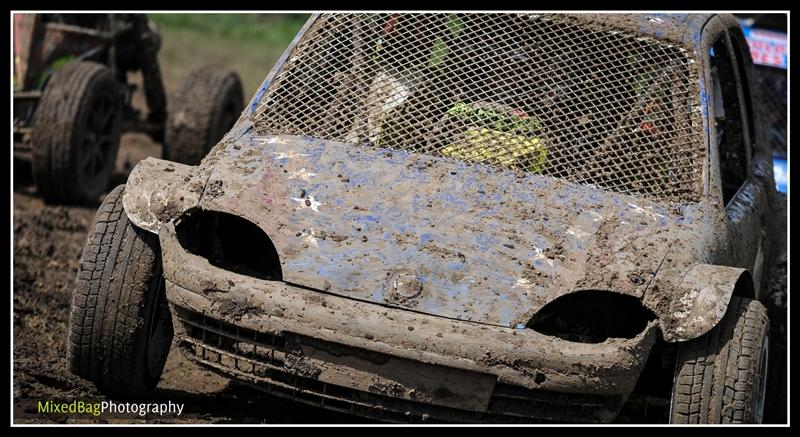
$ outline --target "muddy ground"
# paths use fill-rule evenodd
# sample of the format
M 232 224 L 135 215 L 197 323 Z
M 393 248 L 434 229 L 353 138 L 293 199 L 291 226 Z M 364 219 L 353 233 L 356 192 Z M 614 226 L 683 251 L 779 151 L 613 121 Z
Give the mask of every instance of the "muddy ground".
M 65 345 L 70 298 L 83 243 L 94 216 L 94 208 L 44 205 L 27 178 L 25 166 L 17 166 L 14 194 L 14 286 L 13 290 L 14 320 L 14 420 L 18 423 L 128 422 L 211 423 L 351 423 L 365 420 L 273 397 L 234 383 L 201 368 L 185 359 L 173 348 L 157 391 L 149 401 L 169 401 L 186 404 L 182 416 L 149 416 L 145 418 L 134 415 L 115 417 L 68 416 L 37 413 L 37 401 L 104 400 L 91 384 L 71 375 L 66 370 Z M 786 422 L 785 400 L 786 376 L 785 348 L 786 294 L 786 249 L 770 274 L 775 279 L 770 295 L 774 353 L 770 402 L 767 411 L 771 422 Z M 160 156 L 160 147 L 140 135 L 125 135 L 117 166 L 117 180 L 123 183 L 127 171 L 140 159 L 147 155 Z M 642 418 L 622 417 L 621 422 L 642 422 Z M 786 232 L 780 227 L 773 232 Z

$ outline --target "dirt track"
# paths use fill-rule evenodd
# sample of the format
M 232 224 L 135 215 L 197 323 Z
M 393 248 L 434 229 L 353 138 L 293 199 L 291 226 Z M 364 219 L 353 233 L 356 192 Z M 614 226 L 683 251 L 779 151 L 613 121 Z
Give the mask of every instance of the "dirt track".
M 17 169 L 17 179 L 23 181 L 14 188 L 14 418 L 17 423 L 92 422 L 247 423 L 352 423 L 364 420 L 276 398 L 230 382 L 187 361 L 173 348 L 157 391 L 147 402 L 170 401 L 186 404 L 182 416 L 149 416 L 145 418 L 134 415 L 96 419 L 90 416 L 80 417 L 37 413 L 37 401 L 93 401 L 105 399 L 90 384 L 66 372 L 65 344 L 70 298 L 84 240 L 94 216 L 95 208 L 54 206 L 44 205 L 32 187 L 24 182 L 25 168 Z M 771 422 L 786 422 L 785 397 L 786 365 L 785 359 L 786 271 L 785 250 L 770 275 L 775 279 L 770 292 L 774 360 L 771 369 L 773 391 L 767 410 Z M 126 172 L 140 159 L 148 155 L 160 156 L 160 148 L 142 136 L 126 135 L 117 164 L 117 182 L 124 182 Z M 775 390 L 782 385 L 784 391 Z

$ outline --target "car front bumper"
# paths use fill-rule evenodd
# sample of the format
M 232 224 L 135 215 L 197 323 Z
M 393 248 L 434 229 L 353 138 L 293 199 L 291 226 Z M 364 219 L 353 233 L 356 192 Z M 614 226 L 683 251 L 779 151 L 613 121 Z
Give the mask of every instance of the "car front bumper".
M 213 266 L 204 258 L 188 253 L 179 245 L 173 224 L 161 227 L 160 238 L 167 294 L 172 309 L 180 350 L 189 358 L 226 375 L 272 393 L 332 409 L 390 421 L 440 420 L 461 422 L 492 421 L 607 422 L 613 420 L 635 384 L 656 338 L 655 322 L 633 339 L 616 339 L 597 344 L 574 343 L 525 329 L 514 329 L 449 319 L 350 299 L 277 281 L 260 280 Z

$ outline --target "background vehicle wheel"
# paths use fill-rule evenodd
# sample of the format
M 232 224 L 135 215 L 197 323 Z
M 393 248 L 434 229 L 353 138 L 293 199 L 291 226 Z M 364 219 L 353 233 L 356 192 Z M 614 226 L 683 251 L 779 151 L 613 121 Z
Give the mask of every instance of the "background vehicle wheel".
M 242 86 L 238 75 L 231 70 L 217 66 L 203 66 L 192 71 L 182 83 L 169 105 L 163 154 L 164 158 L 186 164 L 196 165 L 224 135 L 233 126 L 244 106 Z
M 38 189 L 45 201 L 61 203 L 96 204 L 108 186 L 118 153 L 121 131 L 122 99 L 120 88 L 111 71 L 105 66 L 90 62 L 72 62 L 63 66 L 47 82 L 32 121 L 32 161 L 34 178 Z
M 733 296 L 724 319 L 708 333 L 701 337 L 679 345 L 677 368 L 673 389 L 670 418 L 672 423 L 760 423 L 763 419 L 769 348 L 769 324 L 766 309 L 760 302 Z
M 108 195 L 99 208 L 85 244 L 79 267 L 70 313 L 67 358 L 70 372 L 92 381 L 103 392 L 114 395 L 133 396 L 145 394 L 154 388 L 160 377 L 170 348 L 173 332 L 170 314 L 166 300 L 157 236 L 136 227 L 129 222 L 122 205 L 123 186 L 118 186 Z

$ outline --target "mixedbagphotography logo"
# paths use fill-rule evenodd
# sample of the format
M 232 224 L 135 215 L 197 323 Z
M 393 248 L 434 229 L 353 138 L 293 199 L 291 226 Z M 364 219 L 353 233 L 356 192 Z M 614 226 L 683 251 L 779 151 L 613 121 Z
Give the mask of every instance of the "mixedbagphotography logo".
M 155 402 L 151 403 L 143 402 L 138 403 L 124 402 L 116 402 L 107 400 L 101 401 L 92 401 L 74 400 L 70 402 L 64 402 L 49 400 L 39 400 L 37 403 L 37 412 L 47 414 L 70 415 L 84 415 L 96 417 L 106 414 L 123 415 L 137 415 L 142 417 L 159 415 L 180 416 L 184 407 L 184 403 L 175 403 L 171 401 L 165 402 Z
M 37 402 L 37 412 L 48 414 L 59 414 L 86 415 L 99 416 L 102 411 L 102 402 L 89 402 L 83 401 L 59 402 L 48 400 Z

